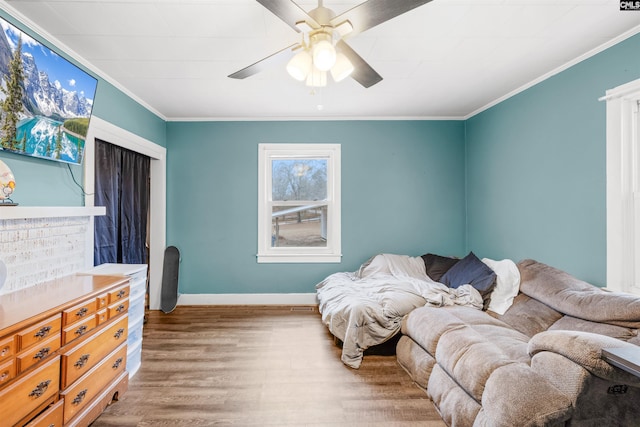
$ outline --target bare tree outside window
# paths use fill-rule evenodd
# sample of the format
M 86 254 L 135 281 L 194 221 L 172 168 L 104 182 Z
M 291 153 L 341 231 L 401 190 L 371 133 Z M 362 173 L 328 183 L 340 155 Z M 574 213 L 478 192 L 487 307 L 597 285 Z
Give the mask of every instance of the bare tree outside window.
M 321 247 L 326 246 L 326 218 L 327 208 L 326 203 L 322 203 L 327 199 L 327 159 L 277 159 L 272 161 L 272 199 L 274 203 L 272 214 L 272 226 L 273 230 L 272 247 Z M 278 203 L 291 201 L 301 202 L 293 206 L 287 203 L 277 207 Z

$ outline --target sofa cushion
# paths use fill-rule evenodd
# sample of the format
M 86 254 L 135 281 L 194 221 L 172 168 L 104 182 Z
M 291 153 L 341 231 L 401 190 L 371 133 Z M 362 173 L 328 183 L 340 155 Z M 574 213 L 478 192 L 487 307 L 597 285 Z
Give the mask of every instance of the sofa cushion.
M 488 300 L 492 291 L 495 286 L 496 278 L 495 272 L 478 258 L 472 251 L 452 267 L 442 276 L 440 282 L 451 288 L 457 288 L 465 284 L 469 284 L 479 291 L 485 301 L 489 301 Z
M 538 333 L 546 330 L 563 316 L 563 314 L 536 300 L 520 292 L 516 297 L 513 304 L 504 315 L 498 315 L 492 312 L 486 312 L 501 320 L 520 332 L 530 337 Z
M 637 329 L 602 323 L 594 322 L 573 317 L 568 315 L 561 318 L 547 329 L 550 330 L 561 330 L 578 331 L 594 333 L 626 341 L 637 337 Z
M 412 310 L 403 320 L 401 328 L 401 332 L 411 338 L 426 351 L 434 357 L 436 353 L 436 347 L 441 335 L 449 329 L 463 326 L 465 322 L 453 315 L 451 310 L 455 307 L 437 307 L 425 306 Z M 481 312 L 477 310 L 471 310 L 475 311 Z
M 437 363 L 454 378 L 459 385 L 478 402 L 482 399 L 482 395 L 486 382 L 496 369 L 515 362 L 527 364 L 531 361 L 527 351 L 528 337 L 504 325 L 498 326 L 494 325 L 468 324 L 467 325 L 449 330 L 442 335 L 437 346 L 436 353 Z
M 627 327 L 640 328 L 640 297 L 628 294 L 606 292 L 590 284 L 580 280 L 563 271 L 533 260 L 524 260 L 517 264 L 521 274 L 521 282 L 520 291 L 558 311 L 575 317 L 595 322 L 608 323 Z
M 436 358 L 438 364 L 446 371 L 475 399 L 479 402 L 487 379 L 495 369 L 506 364 L 517 362 L 528 363 L 530 358 L 527 352 L 528 337 L 501 321 L 490 316 L 485 312 L 457 306 L 438 308 L 425 306 L 412 311 L 404 320 L 402 331 L 420 346 Z

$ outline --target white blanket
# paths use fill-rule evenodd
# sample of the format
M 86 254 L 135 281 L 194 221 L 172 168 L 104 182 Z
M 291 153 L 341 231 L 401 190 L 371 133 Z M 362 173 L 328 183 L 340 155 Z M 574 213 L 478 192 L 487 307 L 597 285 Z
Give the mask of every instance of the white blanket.
M 360 368 L 364 350 L 372 346 L 383 343 L 399 332 L 403 317 L 415 308 L 429 304 L 433 306 L 462 305 L 482 309 L 483 303 L 482 298 L 478 291 L 469 285 L 464 285 L 454 290 L 428 278 L 422 257 L 410 257 L 405 255 L 379 254 L 364 263 L 356 273 L 343 272 L 332 274 L 316 286 L 319 308 L 323 322 L 329 329 L 331 333 L 343 342 L 342 361 L 352 368 Z

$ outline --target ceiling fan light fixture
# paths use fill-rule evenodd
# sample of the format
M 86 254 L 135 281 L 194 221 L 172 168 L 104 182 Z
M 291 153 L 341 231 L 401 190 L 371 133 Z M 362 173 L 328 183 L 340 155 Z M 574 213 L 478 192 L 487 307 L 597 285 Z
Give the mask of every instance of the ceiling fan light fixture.
M 320 70 L 325 71 L 331 70 L 336 61 L 336 51 L 333 45 L 331 35 L 325 32 L 321 32 L 313 36 L 312 45 L 313 65 Z
M 303 33 L 307 33 L 313 30 L 313 29 L 307 22 L 303 20 L 304 21 L 299 21 L 295 23 L 295 27 Z
M 286 67 L 287 71 L 290 75 L 290 76 L 299 81 L 304 81 L 310 73 L 313 65 L 311 55 L 307 52 L 303 50 L 295 55 L 288 63 Z
M 352 24 L 349 20 L 346 20 L 334 27 L 334 30 L 338 32 L 338 33 L 341 38 L 348 34 L 352 32 L 354 28 Z
M 341 52 L 337 54 L 336 59 L 335 65 L 330 70 L 332 76 L 335 82 L 339 82 L 343 80 L 350 75 L 354 71 L 354 67 L 350 60 Z
M 314 67 L 308 75 L 306 81 L 306 85 L 310 87 L 325 87 L 327 84 L 327 72 L 319 69 L 316 67 Z

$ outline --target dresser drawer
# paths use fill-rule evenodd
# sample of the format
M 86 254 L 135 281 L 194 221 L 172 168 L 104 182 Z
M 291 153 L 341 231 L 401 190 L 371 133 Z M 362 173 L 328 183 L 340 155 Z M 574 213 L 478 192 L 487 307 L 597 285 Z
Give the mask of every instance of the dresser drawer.
M 41 361 L 60 348 L 60 332 L 35 346 L 33 346 L 29 349 L 21 353 L 17 357 L 17 369 L 18 373 L 23 371 Z
M 62 316 L 63 328 L 72 324 L 78 321 L 89 317 L 96 312 L 97 308 L 97 302 L 94 298 L 84 302 L 71 308 L 67 309 L 63 311 Z
M 102 359 L 110 353 L 119 345 L 127 340 L 127 330 L 128 316 L 125 315 L 113 324 L 105 328 L 98 333 L 88 338 L 82 345 L 62 354 L 61 367 L 62 371 L 61 382 L 61 387 L 63 389 L 72 383 L 95 365 Z
M 60 315 L 57 315 L 30 327 L 24 329 L 17 333 L 18 341 L 18 351 L 24 350 L 32 346 L 45 340 L 59 332 L 61 328 L 61 319 Z
M 116 376 L 125 371 L 127 348 L 126 343 L 123 343 L 113 352 L 90 370 L 79 379 L 70 387 L 61 393 L 64 398 L 64 424 L 68 423 L 71 419 L 98 395 Z
M 14 359 L 10 359 L 0 363 L 0 388 L 6 384 L 12 379 L 16 376 L 16 365 Z
M 86 334 L 90 331 L 96 327 L 97 322 L 95 316 L 91 316 L 83 320 L 65 328 L 62 333 L 62 341 L 63 345 L 65 345 L 73 340 L 82 336 Z
M 59 400 L 45 411 L 39 415 L 34 419 L 28 423 L 25 427 L 61 427 L 63 424 L 63 406 L 64 402 L 63 400 Z
M 129 301 L 128 299 L 124 299 L 113 304 L 108 307 L 108 313 L 109 319 L 111 319 L 127 311 L 129 306 Z
M 99 310 L 107 307 L 109 303 L 109 295 L 110 294 L 106 293 L 105 294 L 98 296 L 96 299 L 97 310 Z
M 127 285 L 113 291 L 108 294 L 108 304 L 113 304 L 118 301 L 122 300 L 128 297 L 129 295 L 130 290 L 129 285 Z
M 57 394 L 59 390 L 60 362 L 60 358 L 56 357 L 45 363 L 0 391 L 0 419 L 4 425 L 13 425 L 38 407 Z
M 15 345 L 14 336 L 9 336 L 11 337 L 6 337 L 0 340 L 0 363 L 5 360 L 11 357 L 15 354 Z
M 104 323 L 108 320 L 108 311 L 106 307 L 105 308 L 98 311 L 95 316 L 96 317 L 96 321 L 98 326 Z

